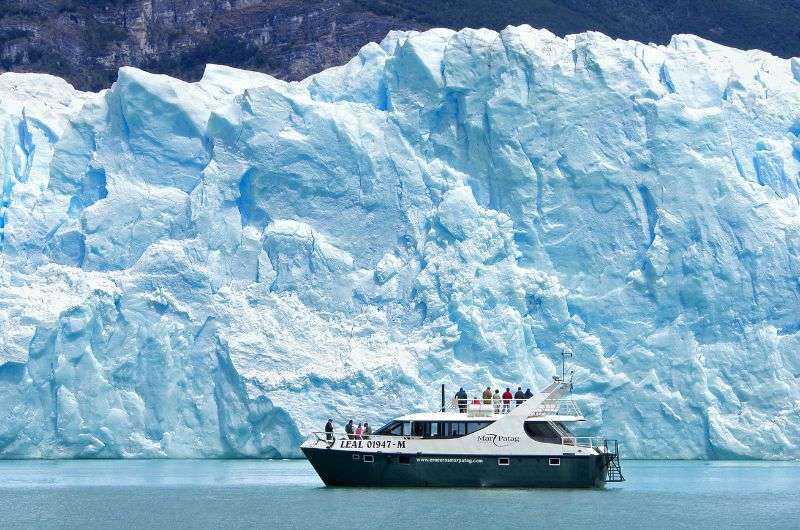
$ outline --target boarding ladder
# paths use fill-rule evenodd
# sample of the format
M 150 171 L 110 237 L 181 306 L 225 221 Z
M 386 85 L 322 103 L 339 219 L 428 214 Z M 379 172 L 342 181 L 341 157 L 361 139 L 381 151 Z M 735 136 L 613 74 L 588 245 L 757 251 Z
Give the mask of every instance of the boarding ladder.
M 605 440 L 605 452 L 610 456 L 609 461 L 606 479 L 605 482 L 623 482 L 625 479 L 622 473 L 617 440 Z M 611 449 L 613 446 L 613 452 Z

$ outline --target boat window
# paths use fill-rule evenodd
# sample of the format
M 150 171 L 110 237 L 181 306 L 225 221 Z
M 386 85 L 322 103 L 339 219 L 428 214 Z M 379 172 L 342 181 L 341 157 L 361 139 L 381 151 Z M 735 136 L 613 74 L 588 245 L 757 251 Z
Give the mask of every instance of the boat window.
M 527 435 L 538 442 L 549 443 L 561 443 L 561 438 L 557 432 L 546 422 L 528 421 L 524 423 L 524 428 Z
M 498 465 L 502 466 L 506 466 L 510 465 L 510 458 L 506 457 L 502 457 L 498 458 Z
M 556 430 L 561 432 L 563 436 L 567 436 L 572 434 L 568 427 L 567 427 L 561 422 L 554 422 L 554 423 Z
M 426 423 L 422 422 L 413 422 L 413 436 L 421 437 L 425 436 L 425 431 Z
M 360 456 L 359 454 L 354 454 L 356 453 L 352 454 L 352 459 L 355 460 L 359 460 Z
M 363 460 L 364 463 L 373 463 L 374 461 L 374 455 L 364 455 Z
M 492 423 L 490 422 L 468 422 L 466 425 L 466 434 L 470 434 L 486 427 Z
M 430 428 L 429 429 L 429 434 L 427 434 L 431 437 L 438 437 L 439 435 L 439 424 L 435 422 L 429 424 Z
M 466 432 L 465 422 L 446 422 L 446 437 L 456 437 L 465 436 Z
M 549 458 L 549 465 L 552 466 L 560 466 L 560 458 Z
M 411 422 L 403 422 L 402 425 L 402 435 L 405 436 L 411 436 Z
M 394 435 L 398 436 L 402 434 L 402 423 L 395 421 L 393 421 L 382 427 L 375 432 L 375 434 L 386 435 Z

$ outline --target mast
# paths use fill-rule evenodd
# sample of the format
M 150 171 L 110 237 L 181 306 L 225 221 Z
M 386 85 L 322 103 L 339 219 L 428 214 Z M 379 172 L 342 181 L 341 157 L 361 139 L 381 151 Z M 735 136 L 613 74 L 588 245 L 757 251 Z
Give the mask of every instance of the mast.
M 567 348 L 563 348 L 561 353 L 562 359 L 562 372 L 561 381 L 566 384 L 566 357 L 573 357 L 572 351 Z M 575 371 L 571 371 L 570 390 L 572 386 L 572 374 Z

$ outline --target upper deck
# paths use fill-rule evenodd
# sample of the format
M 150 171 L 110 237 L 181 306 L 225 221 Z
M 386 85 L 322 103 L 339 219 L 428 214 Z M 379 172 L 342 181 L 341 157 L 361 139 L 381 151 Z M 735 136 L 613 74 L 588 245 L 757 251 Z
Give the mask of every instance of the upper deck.
M 528 401 L 526 399 L 517 404 L 517 400 L 512 400 L 508 407 L 502 404 L 492 403 L 473 403 L 471 399 L 463 403 L 457 403 L 454 399 L 443 411 L 415 413 L 408 414 L 395 418 L 394 421 L 429 422 L 449 422 L 474 420 L 487 421 L 497 421 Z M 529 413 L 526 419 L 534 419 L 540 421 L 567 422 L 586 421 L 577 405 L 572 399 L 546 399 Z

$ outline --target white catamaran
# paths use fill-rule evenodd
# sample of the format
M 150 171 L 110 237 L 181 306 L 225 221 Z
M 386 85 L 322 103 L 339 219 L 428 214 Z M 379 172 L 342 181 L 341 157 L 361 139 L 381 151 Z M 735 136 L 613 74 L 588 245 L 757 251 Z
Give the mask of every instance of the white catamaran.
M 506 408 L 482 401 L 459 403 L 446 411 L 443 395 L 441 412 L 417 413 L 398 417 L 371 435 L 358 437 L 353 434 L 314 432 L 300 448 L 327 486 L 397 486 L 566 487 L 592 487 L 623 480 L 617 441 L 594 437 L 577 437 L 572 435 L 566 424 L 585 420 L 574 401 L 564 397 L 572 387 L 561 378 L 555 377 L 553 383 L 543 390 L 518 404 L 516 399 Z

